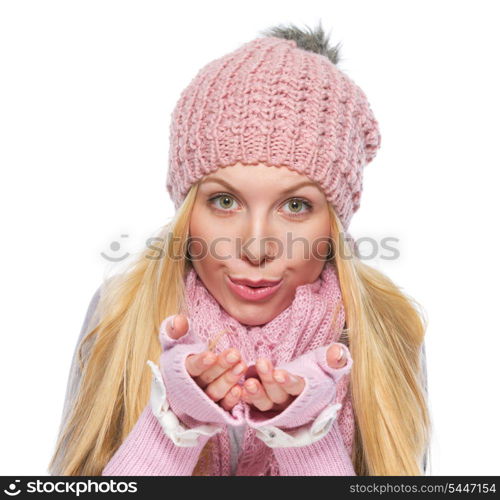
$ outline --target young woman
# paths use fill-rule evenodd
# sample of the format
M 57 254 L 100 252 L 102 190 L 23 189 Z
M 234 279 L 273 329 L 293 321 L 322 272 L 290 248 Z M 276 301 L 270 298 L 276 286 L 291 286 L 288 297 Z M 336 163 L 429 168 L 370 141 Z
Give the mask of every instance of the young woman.
M 49 470 L 57 475 L 424 475 L 431 432 L 427 405 L 424 342 L 425 324 L 417 303 L 405 294 L 386 276 L 359 260 L 347 230 L 352 216 L 359 207 L 364 166 L 374 159 L 381 142 L 378 125 L 363 91 L 337 67 L 339 49 L 330 47 L 321 27 L 311 31 L 278 27 L 203 67 L 182 94 L 172 116 L 167 189 L 175 204 L 176 216 L 157 234 L 157 244 L 146 248 L 126 273 L 106 279 L 91 302 L 75 353 L 58 443 Z

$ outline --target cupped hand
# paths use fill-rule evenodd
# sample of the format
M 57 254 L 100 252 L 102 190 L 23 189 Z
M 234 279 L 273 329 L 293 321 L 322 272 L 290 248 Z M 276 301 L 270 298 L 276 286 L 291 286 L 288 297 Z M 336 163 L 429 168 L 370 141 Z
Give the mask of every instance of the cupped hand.
M 257 377 L 248 377 L 241 387 L 238 382 L 247 370 L 247 365 L 241 358 L 240 352 L 235 348 L 230 348 L 217 355 L 209 350 L 187 356 L 185 364 L 187 371 L 200 388 L 214 401 L 221 405 L 225 410 L 229 411 L 241 400 L 254 406 L 261 411 L 276 410 L 281 411 L 288 407 L 295 398 L 302 393 L 305 386 L 305 381 L 302 377 L 282 369 L 274 369 L 271 361 L 265 358 L 261 358 L 256 362 L 255 370 Z M 174 339 L 178 339 L 187 333 L 189 326 L 187 317 L 182 314 L 176 314 L 168 326 L 168 335 Z M 327 362 L 330 367 L 336 369 L 342 368 L 347 362 L 340 344 L 334 342 L 326 351 Z
M 253 377 L 248 378 L 244 383 L 241 395 L 241 399 L 248 404 L 255 406 L 258 410 L 263 411 L 276 410 L 281 411 L 288 407 L 298 395 L 300 395 L 305 386 L 304 378 L 282 369 L 274 369 L 271 361 L 266 358 L 260 358 L 256 363 L 256 372 L 259 378 Z M 342 348 L 340 344 L 334 343 L 326 351 L 327 362 L 330 367 L 335 369 L 342 368 L 347 362 Z
M 230 348 L 218 354 L 208 350 L 187 356 L 185 364 L 187 372 L 212 400 L 221 405 L 225 410 L 229 411 L 240 401 L 241 389 L 237 383 L 244 373 L 247 367 L 237 349 Z M 168 335 L 174 339 L 178 339 L 187 333 L 189 325 L 186 315 L 176 314 L 168 326 Z

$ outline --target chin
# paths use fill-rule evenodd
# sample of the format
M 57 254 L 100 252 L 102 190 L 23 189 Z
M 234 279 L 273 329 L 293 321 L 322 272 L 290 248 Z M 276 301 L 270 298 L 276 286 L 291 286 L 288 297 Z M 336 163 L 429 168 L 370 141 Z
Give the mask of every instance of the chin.
M 250 327 L 254 327 L 263 325 L 267 323 L 268 321 L 261 322 L 263 321 L 261 320 L 248 320 L 240 319 L 236 318 L 241 324 Z
M 252 318 L 248 319 L 244 318 L 236 318 L 242 325 L 251 326 L 258 326 L 263 325 L 270 321 L 271 320 L 265 321 L 264 321 L 257 319 Z
M 271 313 L 265 314 L 263 309 L 268 309 L 265 304 L 253 305 L 249 307 L 243 307 L 240 305 L 234 304 L 229 311 L 229 314 L 241 324 L 249 326 L 259 326 L 267 323 L 273 319 L 276 315 Z

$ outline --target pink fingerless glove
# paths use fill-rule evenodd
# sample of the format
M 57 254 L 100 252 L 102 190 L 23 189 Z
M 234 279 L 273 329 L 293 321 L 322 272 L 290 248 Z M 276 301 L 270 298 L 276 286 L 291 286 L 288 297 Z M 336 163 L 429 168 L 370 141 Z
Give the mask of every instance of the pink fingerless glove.
M 193 379 L 187 371 L 185 364 L 186 359 L 189 355 L 200 353 L 208 349 L 208 345 L 197 337 L 192 320 L 188 320 L 189 328 L 185 335 L 175 340 L 168 335 L 167 325 L 172 316 L 164 319 L 160 326 L 159 337 L 163 352 L 160 357 L 160 370 L 165 386 L 167 400 L 174 414 L 187 425 L 191 427 L 200 423 L 209 423 L 229 425 L 241 425 L 244 421 L 244 412 L 242 402 L 234 406 L 231 411 L 224 410 L 217 402 L 213 401 Z
M 256 429 L 272 426 L 284 429 L 289 429 L 299 427 L 309 423 L 317 417 L 327 407 L 335 402 L 337 384 L 341 378 L 350 372 L 353 361 L 348 349 L 344 344 L 340 344 L 343 350 L 347 362 L 343 367 L 336 369 L 328 366 L 326 354 L 330 345 L 320 347 L 308 352 L 289 362 L 276 366 L 276 368 L 287 370 L 290 374 L 303 377 L 305 381 L 305 386 L 303 390 L 290 404 L 287 408 L 279 412 L 275 411 L 261 412 L 252 405 L 245 405 L 245 419 L 250 426 Z M 336 409 L 341 409 L 339 404 Z M 333 415 L 331 411 L 329 417 Z

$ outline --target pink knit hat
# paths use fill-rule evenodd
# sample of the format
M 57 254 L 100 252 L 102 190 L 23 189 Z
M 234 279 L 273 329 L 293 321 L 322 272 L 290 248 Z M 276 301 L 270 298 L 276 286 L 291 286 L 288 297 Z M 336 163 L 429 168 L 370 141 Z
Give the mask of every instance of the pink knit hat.
M 299 47 L 296 40 L 272 36 L 263 36 L 249 42 L 232 52 L 205 65 L 182 93 L 172 114 L 167 189 L 176 209 L 180 206 L 191 186 L 204 176 L 220 168 L 240 162 L 248 165 L 262 163 L 273 166 L 284 166 L 307 176 L 319 185 L 332 205 L 346 230 L 355 211 L 359 208 L 364 166 L 374 158 L 380 145 L 378 125 L 363 91 L 333 63 L 331 57 Z

